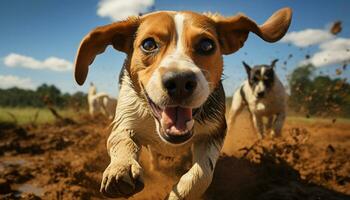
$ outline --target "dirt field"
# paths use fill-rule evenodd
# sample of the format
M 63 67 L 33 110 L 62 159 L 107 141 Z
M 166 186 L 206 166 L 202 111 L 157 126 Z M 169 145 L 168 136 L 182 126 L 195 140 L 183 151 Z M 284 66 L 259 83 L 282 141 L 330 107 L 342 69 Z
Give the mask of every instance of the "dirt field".
M 350 199 L 350 123 L 327 120 L 308 122 L 288 121 L 284 129 L 282 138 L 276 139 L 266 139 L 256 143 L 256 138 L 252 131 L 246 114 L 244 114 L 234 127 L 230 127 L 228 133 L 222 155 L 217 164 L 213 181 L 203 199 L 235 199 L 239 200 L 298 199 L 326 200 L 333 199 Z M 98 191 L 102 173 L 109 161 L 106 151 L 105 143 L 109 133 L 107 121 L 98 119 L 92 120 L 84 116 L 79 119 L 77 124 L 67 124 L 41 125 L 37 127 L 18 127 L 8 124 L 0 124 L 0 199 L 99 199 L 103 198 Z M 142 160 L 146 173 L 144 190 L 132 199 L 163 199 L 177 178 L 179 174 L 169 172 L 175 170 L 165 169 L 161 172 L 150 172 L 147 159 L 147 152 L 143 151 Z

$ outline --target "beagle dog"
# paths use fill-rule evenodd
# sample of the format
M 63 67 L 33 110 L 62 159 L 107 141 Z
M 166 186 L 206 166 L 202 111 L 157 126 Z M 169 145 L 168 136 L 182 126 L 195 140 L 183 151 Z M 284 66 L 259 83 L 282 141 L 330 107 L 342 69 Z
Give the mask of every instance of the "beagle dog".
M 101 113 L 105 116 L 110 120 L 114 118 L 115 111 L 117 103 L 117 100 L 114 98 L 105 93 L 99 92 L 101 93 L 97 93 L 97 90 L 95 85 L 91 82 L 89 87 L 87 99 L 88 99 L 89 112 L 90 116 L 94 117 L 95 116 L 100 113 Z
M 247 73 L 248 78 L 236 91 L 233 96 L 230 114 L 230 124 L 233 125 L 237 117 L 245 105 L 247 106 L 250 113 L 254 128 L 258 135 L 259 139 L 262 139 L 265 131 L 270 131 L 271 136 L 280 136 L 282 127 L 286 116 L 286 101 L 287 95 L 284 86 L 278 78 L 274 70 L 277 60 L 276 58 L 270 65 L 258 65 L 253 67 L 253 68 L 244 62 L 243 63 Z M 264 128 L 263 117 L 267 117 L 268 121 Z
M 232 54 L 242 47 L 251 31 L 267 42 L 276 42 L 284 36 L 290 24 L 292 13 L 290 8 L 285 8 L 276 12 L 263 24 L 259 26 L 252 20 L 242 14 L 226 18 L 216 14 L 203 14 L 187 11 L 162 11 L 150 13 L 139 17 L 131 17 L 126 20 L 99 27 L 87 34 L 80 44 L 75 63 L 75 78 L 78 84 L 82 85 L 87 77 L 89 66 L 98 54 L 103 53 L 108 45 L 112 45 L 115 49 L 126 53 L 126 59 L 122 72 L 118 102 L 112 130 L 107 142 L 107 148 L 111 160 L 104 172 L 100 190 L 106 197 L 129 197 L 142 190 L 144 186 L 142 176 L 143 170 L 138 161 L 141 147 L 145 146 L 165 156 L 176 156 L 191 153 L 193 162 L 190 168 L 177 182 L 166 198 L 171 199 L 195 199 L 201 197 L 212 181 L 213 173 L 226 133 L 225 106 L 225 96 L 221 81 L 223 69 L 223 55 Z

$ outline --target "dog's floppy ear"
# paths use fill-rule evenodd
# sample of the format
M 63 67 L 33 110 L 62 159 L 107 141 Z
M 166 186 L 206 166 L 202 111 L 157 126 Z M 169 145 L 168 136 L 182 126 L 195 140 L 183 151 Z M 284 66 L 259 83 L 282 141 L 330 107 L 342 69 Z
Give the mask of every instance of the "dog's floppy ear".
M 216 23 L 218 34 L 220 39 L 221 51 L 224 54 L 229 54 L 233 53 L 242 47 L 248 36 L 249 32 L 253 32 L 254 33 L 264 40 L 268 42 L 275 42 L 279 40 L 284 36 L 288 29 L 291 22 L 292 14 L 292 10 L 289 8 L 283 8 L 274 13 L 265 23 L 259 26 L 252 20 L 243 14 L 239 14 L 235 16 L 225 18 L 221 17 L 220 19 L 214 20 Z
M 273 68 L 275 68 L 275 66 L 278 61 L 278 59 L 274 59 L 271 63 L 270 67 L 271 66 Z
M 250 75 L 251 67 L 246 63 L 244 61 L 242 62 L 248 75 L 249 77 Z
M 85 36 L 81 43 L 79 48 L 77 54 L 75 62 L 75 69 L 74 73 L 76 82 L 81 85 L 85 82 L 88 72 L 88 67 L 94 60 L 97 55 L 104 52 L 108 45 L 112 45 L 115 49 L 129 54 L 132 50 L 134 36 L 139 24 L 139 18 L 135 17 L 134 18 L 130 18 L 124 21 L 114 23 L 104 26 L 99 27 L 95 29 Z

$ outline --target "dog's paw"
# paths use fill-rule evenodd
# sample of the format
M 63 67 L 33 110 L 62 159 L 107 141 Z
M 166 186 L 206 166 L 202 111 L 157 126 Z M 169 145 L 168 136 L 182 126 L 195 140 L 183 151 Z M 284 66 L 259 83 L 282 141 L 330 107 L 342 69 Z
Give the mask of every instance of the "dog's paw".
M 183 200 L 187 199 L 196 200 L 202 199 L 198 197 L 192 197 L 185 194 L 179 191 L 174 190 L 172 191 L 166 196 L 164 200 Z
M 174 192 L 172 191 L 171 191 L 164 199 L 165 200 L 180 200 L 185 199 Z
M 272 138 L 277 136 L 276 135 L 276 134 L 274 130 L 270 130 L 270 135 Z
M 173 186 L 173 188 L 170 192 L 165 198 L 165 200 L 176 200 L 193 199 L 198 199 L 189 196 L 189 192 L 191 191 L 191 186 L 186 184 L 184 188 L 183 185 L 177 185 Z
M 270 134 L 272 136 L 270 137 L 277 138 L 282 136 L 280 131 L 271 130 Z
M 111 162 L 104 172 L 103 175 L 100 191 L 104 196 L 111 198 L 115 198 L 122 197 L 127 198 L 138 192 L 139 192 L 143 189 L 144 185 L 142 177 L 142 169 L 138 162 L 132 159 L 131 160 L 125 161 Z

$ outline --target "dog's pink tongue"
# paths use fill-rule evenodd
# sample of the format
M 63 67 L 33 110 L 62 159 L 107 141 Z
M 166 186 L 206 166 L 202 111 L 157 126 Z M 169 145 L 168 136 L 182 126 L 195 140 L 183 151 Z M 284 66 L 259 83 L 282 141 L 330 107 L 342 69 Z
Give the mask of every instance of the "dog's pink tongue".
M 192 120 L 192 109 L 190 108 L 176 107 L 166 107 L 162 113 L 162 117 L 163 125 L 165 125 L 164 129 L 168 129 L 174 134 L 178 134 L 182 131 L 185 131 L 186 129 L 186 122 Z

